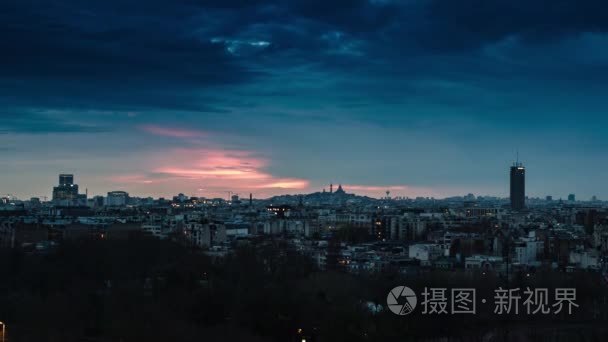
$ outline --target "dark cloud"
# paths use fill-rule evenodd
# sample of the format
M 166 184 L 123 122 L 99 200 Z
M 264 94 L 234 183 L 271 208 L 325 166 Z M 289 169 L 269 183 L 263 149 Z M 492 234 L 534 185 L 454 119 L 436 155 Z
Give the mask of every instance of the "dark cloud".
M 581 0 L 577 1 L 563 0 L 530 1 L 524 0 L 495 0 L 491 1 L 473 0 L 452 1 L 448 0 L 430 0 L 424 10 L 424 14 L 427 19 L 426 27 L 422 27 L 420 41 L 427 47 L 450 50 L 475 48 L 504 39 L 510 36 L 516 36 L 531 42 L 558 39 L 568 35 L 586 32 L 606 32 L 608 28 L 608 2 L 601 0 Z
M 386 2 L 363 0 L 337 0 L 333 1 L 315 0 L 296 0 L 291 3 L 290 8 L 298 15 L 317 21 L 325 23 L 337 29 L 353 33 L 362 32 L 372 32 L 383 29 L 399 19 L 400 7 L 396 4 L 390 2 Z
M 59 133 L 96 133 L 109 131 L 109 127 L 94 125 L 89 125 L 67 121 L 64 119 L 51 115 L 39 113 L 25 113 L 21 111 L 18 113 L 5 112 L 0 112 L 0 134 L 17 133 L 36 134 Z
M 48 6 L 35 2 L 11 2 L 0 4 L 0 38 L 4 46 L 0 59 L 0 85 L 4 90 L 3 97 L 34 104 L 39 99 L 50 98 L 68 104 L 73 100 L 76 104 L 89 101 L 94 108 L 107 104 L 133 106 L 152 104 L 161 107 L 177 108 L 184 105 L 180 102 L 185 96 L 181 92 L 212 86 L 243 83 L 254 78 L 257 74 L 233 59 L 223 47 L 193 35 L 181 21 L 191 17 L 165 4 L 166 11 L 151 11 L 116 13 L 130 3 L 115 2 L 116 8 L 96 7 L 96 3 L 83 3 L 78 1 L 60 2 Z
M 134 0 L 60 0 L 55 2 L 8 0 L 0 3 L 0 39 L 3 43 L 3 52 L 0 56 L 0 101 L 6 105 L 61 108 L 171 109 L 218 113 L 226 111 L 227 102 L 207 97 L 207 92 L 216 88 L 257 82 L 285 68 L 305 65 L 331 72 L 358 73 L 364 77 L 421 77 L 447 74 L 477 78 L 473 73 L 501 77 L 513 70 L 500 70 L 474 53 L 482 47 L 514 37 L 529 45 L 583 32 L 605 32 L 608 27 L 608 3 L 596 0 L 567 1 L 481 0 L 291 0 L 150 0 L 144 4 Z
M 294 174 L 307 173 L 319 182 L 357 168 L 335 165 L 336 155 L 360 162 L 363 171 L 380 161 L 395 161 L 394 173 L 379 176 L 388 184 L 408 178 L 422 183 L 486 179 L 494 170 L 470 167 L 474 162 L 466 151 L 476 151 L 481 163 L 491 161 L 499 171 L 505 165 L 504 154 L 516 143 L 542 152 L 560 150 L 558 163 L 544 160 L 546 168 L 535 173 L 552 175 L 555 164 L 582 165 L 592 171 L 593 184 L 601 183 L 600 171 L 606 169 L 603 151 L 605 147 L 605 86 L 608 74 L 608 10 L 604 1 L 574 0 L 182 0 L 4 0 L 0 2 L 0 140 L 4 140 L 0 152 L 13 155 L 15 161 L 57 162 L 45 153 L 70 144 L 70 156 L 85 155 L 94 160 L 86 168 L 102 174 L 111 169 L 120 172 L 136 167 L 132 156 L 158 155 L 168 141 L 143 136 L 134 127 L 149 124 L 211 132 L 214 145 L 264 152 L 279 161 L 275 167 Z M 446 154 L 457 171 L 443 177 Z M 411 159 L 394 158 L 405 149 L 415 153 Z M 43 136 L 48 133 L 72 134 L 63 140 Z M 378 176 L 371 172 L 359 172 L 361 179 Z M 412 169 L 410 159 L 424 161 Z M 179 140 L 174 146 L 199 143 Z M 90 133 L 112 131 L 99 137 Z M 112 156 L 111 163 L 98 156 Z

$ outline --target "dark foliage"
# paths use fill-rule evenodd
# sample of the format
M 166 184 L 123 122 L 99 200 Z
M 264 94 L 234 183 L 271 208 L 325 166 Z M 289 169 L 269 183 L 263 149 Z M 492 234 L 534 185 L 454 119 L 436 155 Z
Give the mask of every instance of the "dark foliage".
M 423 317 L 418 312 L 405 318 L 385 311 L 374 315 L 367 308 L 368 302 L 384 305 L 388 291 L 396 285 L 407 284 L 418 292 L 425 286 L 476 287 L 479 295 L 491 297 L 491 289 L 504 285 L 502 279 L 490 276 L 468 275 L 457 272 L 430 273 L 413 279 L 405 279 L 395 275 L 369 276 L 354 276 L 338 272 L 317 272 L 307 258 L 302 257 L 281 241 L 263 241 L 255 245 L 238 248 L 234 255 L 215 261 L 201 253 L 184 248 L 171 242 L 138 237 L 127 241 L 87 241 L 63 244 L 56 252 L 45 255 L 30 255 L 15 251 L 3 251 L 0 257 L 0 318 L 8 324 L 10 341 L 300 341 L 303 336 L 309 341 L 440 340 L 451 338 L 466 341 L 481 340 L 488 336 L 507 336 L 514 340 L 525 338 L 547 340 L 606 340 L 606 329 L 601 322 L 606 322 L 606 290 L 593 275 L 570 278 L 561 275 L 536 273 L 532 276 L 517 277 L 512 286 L 554 286 L 565 284 L 579 288 L 581 313 L 571 317 L 556 316 L 532 321 L 525 316 L 500 318 L 482 310 L 473 320 L 470 316 Z

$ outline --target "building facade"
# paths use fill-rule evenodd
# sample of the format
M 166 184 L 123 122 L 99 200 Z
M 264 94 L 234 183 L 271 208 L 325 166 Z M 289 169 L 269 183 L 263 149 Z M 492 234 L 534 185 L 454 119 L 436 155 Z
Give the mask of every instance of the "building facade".
M 522 163 L 517 162 L 510 168 L 510 202 L 512 210 L 521 210 L 525 209 L 525 168 Z

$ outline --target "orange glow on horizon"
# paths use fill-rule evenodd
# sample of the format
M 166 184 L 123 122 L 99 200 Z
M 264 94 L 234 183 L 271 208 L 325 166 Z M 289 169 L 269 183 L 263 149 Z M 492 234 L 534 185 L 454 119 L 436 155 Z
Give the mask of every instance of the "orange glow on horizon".
M 284 180 L 280 180 L 273 183 L 265 184 L 258 187 L 263 188 L 272 188 L 293 189 L 304 189 L 308 188 L 309 184 L 309 181 L 303 180 L 296 180 L 286 179 Z

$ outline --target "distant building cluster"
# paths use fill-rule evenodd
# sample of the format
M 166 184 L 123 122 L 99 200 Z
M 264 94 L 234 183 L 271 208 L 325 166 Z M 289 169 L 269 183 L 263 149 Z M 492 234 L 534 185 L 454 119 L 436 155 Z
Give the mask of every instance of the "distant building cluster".
M 313 260 L 319 269 L 332 269 L 355 273 L 396 272 L 403 274 L 415 274 L 429 270 L 505 275 L 518 273 L 533 276 L 536 270 L 547 269 L 559 272 L 597 272 L 607 275 L 608 237 L 608 204 L 594 197 L 591 201 L 577 202 L 573 194 L 566 200 L 554 200 L 550 195 L 542 199 L 525 197 L 525 169 L 521 163 L 515 163 L 510 169 L 510 199 L 469 195 L 444 199 L 424 198 L 389 198 L 374 199 L 349 193 L 341 185 L 310 194 L 277 196 L 269 199 L 254 199 L 251 193 L 246 201 L 234 193 L 228 198 L 189 197 L 181 193 L 170 199 L 133 197 L 124 191 L 110 191 L 107 195 L 87 198 L 87 194 L 80 194 L 72 174 L 61 174 L 50 201 L 42 201 L 38 198 L 22 201 L 5 197 L 0 202 L 0 248 L 21 248 L 37 253 L 48 253 L 65 240 L 90 239 L 127 239 L 134 234 L 172 240 L 185 246 L 219 258 L 231 253 L 236 246 L 255 243 L 267 239 L 284 240 L 294 249 Z

